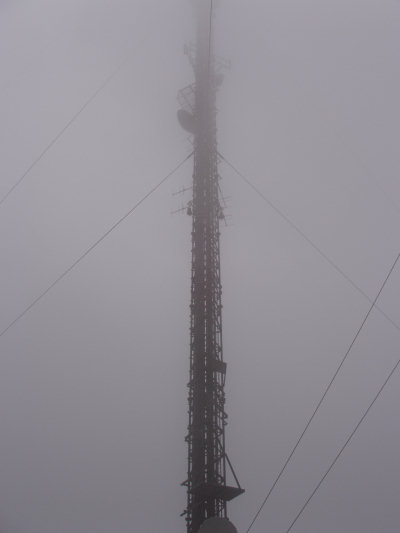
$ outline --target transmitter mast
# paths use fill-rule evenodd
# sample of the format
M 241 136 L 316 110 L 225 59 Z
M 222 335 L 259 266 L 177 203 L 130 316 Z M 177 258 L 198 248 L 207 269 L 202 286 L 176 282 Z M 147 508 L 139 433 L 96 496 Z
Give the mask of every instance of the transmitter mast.
M 204 521 L 210 518 L 227 518 L 227 502 L 243 492 L 225 450 L 225 430 L 227 415 L 225 411 L 225 388 L 226 364 L 223 359 L 221 301 L 220 246 L 220 224 L 225 218 L 221 204 L 218 165 L 216 116 L 216 93 L 223 80 L 222 71 L 225 65 L 215 59 L 213 52 L 213 0 L 195 0 L 197 21 L 197 45 L 184 47 L 194 70 L 195 83 L 179 91 L 178 99 L 181 108 L 178 112 L 178 119 L 182 127 L 193 136 L 194 153 L 193 196 L 187 207 L 187 212 L 192 218 L 191 302 L 190 307 L 190 377 L 188 385 L 189 422 L 186 440 L 188 447 L 188 478 L 183 484 L 187 487 L 187 507 L 184 513 L 187 524 L 187 533 L 197 533 Z M 227 486 L 227 467 L 231 470 L 237 486 Z

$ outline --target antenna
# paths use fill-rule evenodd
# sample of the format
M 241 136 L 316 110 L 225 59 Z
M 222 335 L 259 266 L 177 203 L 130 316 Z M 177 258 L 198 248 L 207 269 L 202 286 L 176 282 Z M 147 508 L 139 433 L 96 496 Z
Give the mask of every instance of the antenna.
M 213 53 L 212 2 L 196 0 L 197 42 L 195 47 L 184 47 L 194 69 L 195 83 L 184 88 L 177 97 L 182 109 L 178 110 L 178 120 L 183 128 L 193 136 L 194 155 L 193 194 L 190 212 L 192 219 L 192 252 L 190 320 L 190 376 L 188 385 L 189 421 L 186 439 L 188 447 L 188 477 L 183 484 L 187 489 L 187 507 L 183 514 L 186 518 L 187 533 L 198 533 L 200 528 L 212 519 L 215 524 L 231 524 L 227 520 L 227 502 L 244 492 L 233 469 L 225 450 L 225 432 L 226 420 L 224 387 L 227 366 L 223 359 L 221 301 L 220 250 L 220 222 L 225 220 L 220 197 L 216 127 L 216 93 L 223 80 L 222 71 L 225 65 L 216 61 Z M 227 486 L 227 468 L 232 474 L 237 486 Z

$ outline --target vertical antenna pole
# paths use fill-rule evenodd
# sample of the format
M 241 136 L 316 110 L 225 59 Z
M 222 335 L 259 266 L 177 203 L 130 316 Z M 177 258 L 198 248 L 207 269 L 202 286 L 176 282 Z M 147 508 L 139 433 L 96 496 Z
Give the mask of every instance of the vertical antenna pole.
M 221 301 L 220 246 L 220 220 L 224 218 L 219 198 L 219 185 L 216 116 L 216 97 L 217 87 L 216 64 L 213 52 L 212 0 L 196 0 L 197 16 L 197 40 L 192 63 L 195 71 L 194 98 L 190 117 L 188 111 L 181 111 L 181 124 L 194 135 L 193 197 L 191 205 L 192 227 L 192 244 L 190 332 L 189 422 L 186 440 L 188 444 L 188 464 L 186 521 L 188 533 L 197 533 L 203 522 L 210 517 L 227 518 L 226 502 L 244 492 L 240 486 L 232 487 L 226 485 L 225 427 L 226 423 L 224 384 L 225 385 L 226 364 L 223 359 Z

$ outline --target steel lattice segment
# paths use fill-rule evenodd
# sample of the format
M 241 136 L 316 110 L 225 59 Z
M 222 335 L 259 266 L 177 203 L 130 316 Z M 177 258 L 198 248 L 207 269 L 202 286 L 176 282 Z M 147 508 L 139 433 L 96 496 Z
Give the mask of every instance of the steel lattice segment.
M 190 335 L 189 425 L 186 440 L 188 444 L 188 477 L 185 483 L 187 487 L 187 503 L 186 516 L 188 533 L 196 533 L 205 519 L 212 517 L 227 517 L 226 502 L 243 492 L 234 473 L 238 487 L 226 486 L 226 462 L 230 464 L 225 452 L 225 430 L 226 420 L 224 391 L 226 368 L 223 358 L 222 333 L 222 318 L 220 258 L 220 221 L 223 217 L 219 196 L 218 158 L 216 132 L 216 95 L 217 85 L 214 62 L 209 46 L 212 40 L 207 38 L 200 21 L 194 66 L 196 82 L 191 87 L 194 93 L 193 120 L 186 121 L 193 128 L 194 146 L 193 197 L 191 204 L 192 226 L 191 312 Z

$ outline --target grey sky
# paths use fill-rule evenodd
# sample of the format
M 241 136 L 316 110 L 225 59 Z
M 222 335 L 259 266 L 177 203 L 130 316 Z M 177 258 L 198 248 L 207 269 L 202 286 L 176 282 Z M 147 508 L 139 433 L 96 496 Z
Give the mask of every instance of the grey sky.
M 185 505 L 186 448 L 189 308 L 190 218 L 169 213 L 186 201 L 170 194 L 192 181 L 190 161 L 0 340 L 0 533 L 177 533 L 186 527 L 179 515 Z M 182 46 L 194 37 L 190 1 L 98 0 L 0 0 L 0 104 L 1 196 L 5 194 L 37 156 L 119 64 L 129 60 L 0 208 L 1 295 L 0 326 L 4 327 L 131 206 L 190 152 L 190 145 L 176 121 L 176 92 L 194 79 Z M 399 118 L 400 70 L 400 3 L 390 0 L 224 0 L 216 12 L 216 47 L 233 64 L 219 93 L 219 150 L 280 208 L 366 293 L 373 299 L 400 249 Z M 292 447 L 370 305 L 222 162 L 223 191 L 229 198 L 230 225 L 222 230 L 224 350 L 228 365 L 227 396 L 227 448 L 246 493 L 230 505 L 230 518 L 243 533 Z M 398 414 L 400 375 L 396 375 L 292 532 L 301 533 L 395 533 L 400 529 L 398 452 L 400 441 Z M 400 355 L 400 333 L 375 310 L 335 386 L 279 486 L 252 531 L 284 533 Z M 400 270 L 394 271 L 379 305 L 400 325 Z

